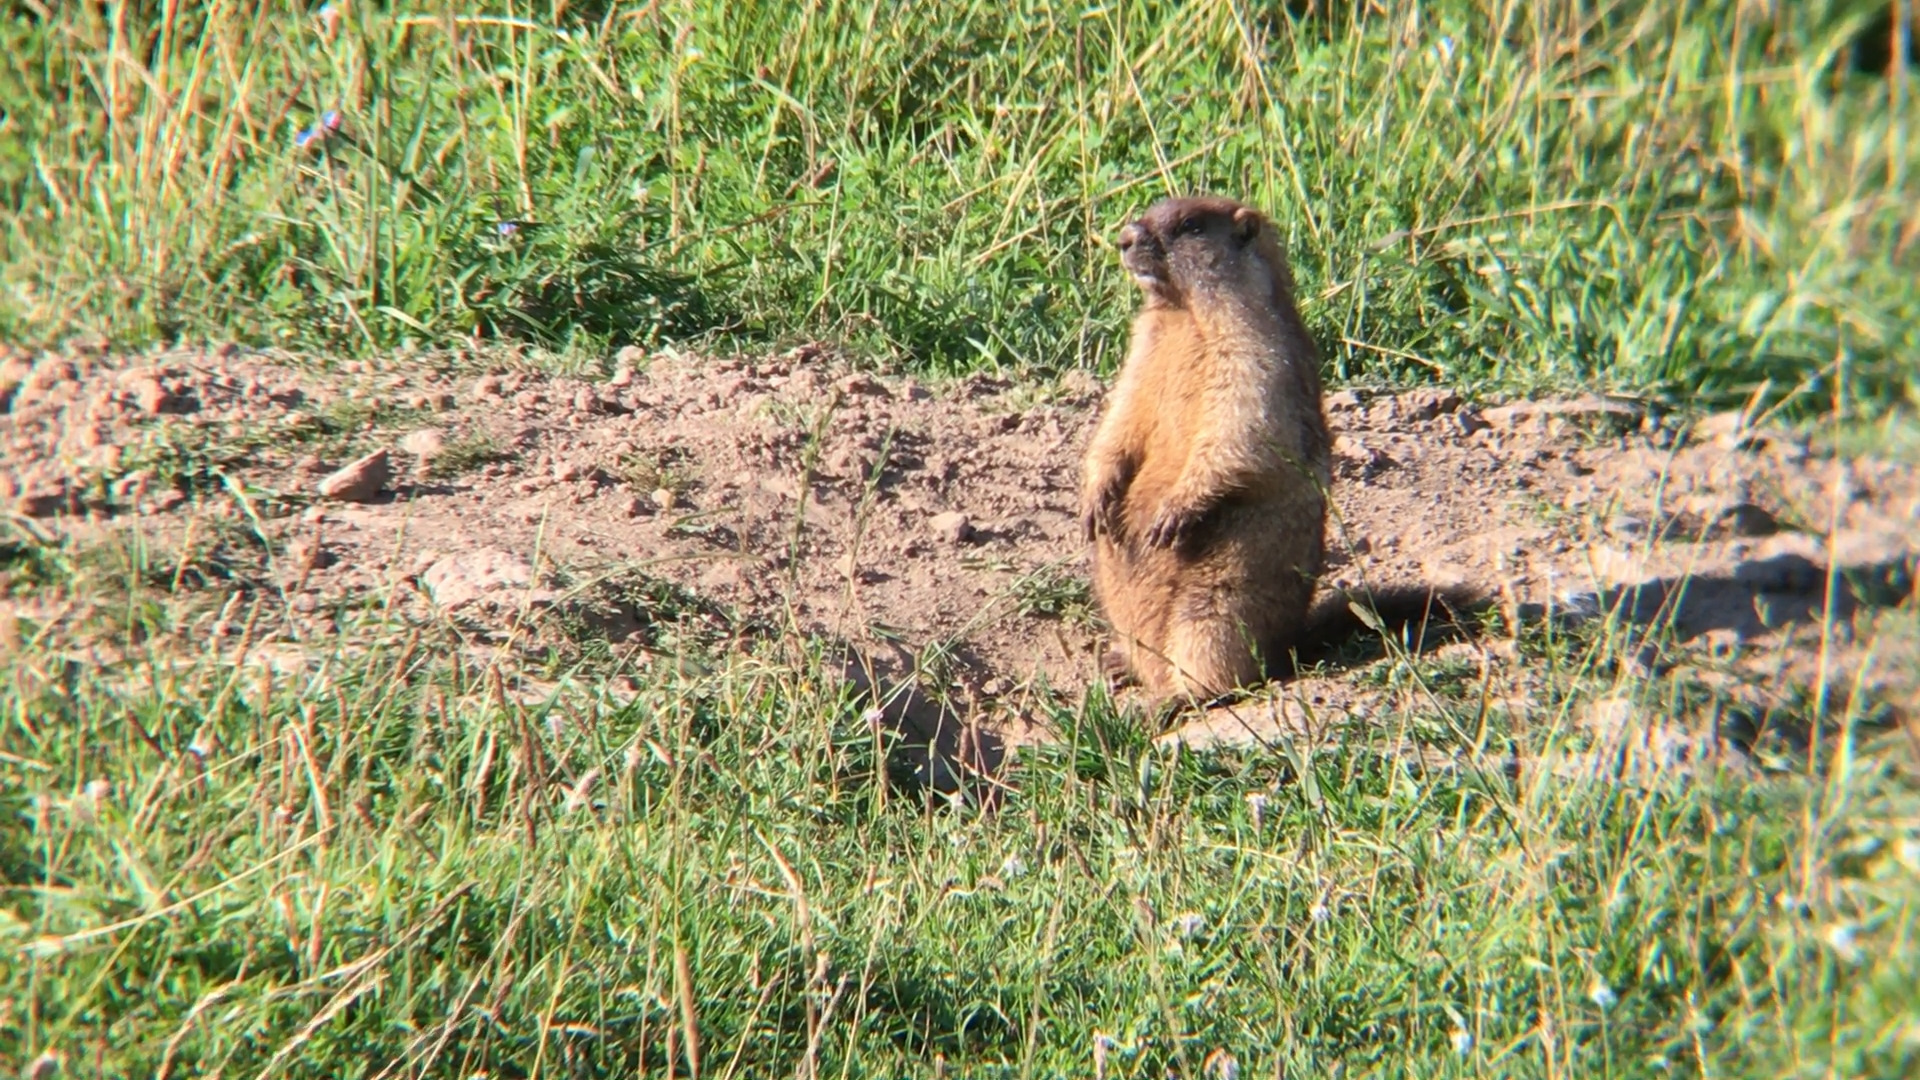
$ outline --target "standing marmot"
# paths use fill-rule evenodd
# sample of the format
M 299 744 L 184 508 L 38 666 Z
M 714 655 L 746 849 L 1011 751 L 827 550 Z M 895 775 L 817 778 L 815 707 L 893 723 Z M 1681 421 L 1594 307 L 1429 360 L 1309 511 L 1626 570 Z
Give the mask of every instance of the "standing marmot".
M 1274 228 L 1261 213 L 1229 199 L 1195 197 L 1163 200 L 1118 234 L 1122 263 L 1145 293 L 1128 354 L 1085 458 L 1081 514 L 1092 549 L 1096 593 L 1118 640 L 1110 665 L 1124 665 L 1150 695 L 1210 698 L 1261 678 L 1263 664 L 1284 656 L 1304 627 L 1323 560 L 1331 455 L 1316 349 L 1295 308 L 1292 280 Z

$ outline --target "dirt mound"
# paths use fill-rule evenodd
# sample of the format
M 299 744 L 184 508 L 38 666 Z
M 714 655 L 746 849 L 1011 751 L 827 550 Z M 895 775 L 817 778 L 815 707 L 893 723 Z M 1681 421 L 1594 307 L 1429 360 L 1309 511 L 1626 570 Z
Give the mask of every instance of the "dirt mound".
M 817 349 L 727 361 L 656 355 L 594 382 L 510 370 L 469 376 L 420 369 L 384 374 L 360 365 L 328 376 L 238 354 L 167 354 L 140 362 L 14 356 L 0 366 L 0 434 L 9 455 L 0 491 L 17 512 L 86 532 L 136 523 L 150 536 L 180 535 L 194 519 L 244 521 L 270 542 L 270 571 L 291 619 L 320 622 L 344 599 L 380 591 L 401 605 L 508 625 L 512 613 L 573 603 L 598 612 L 590 632 L 639 649 L 671 648 L 668 621 L 718 635 L 794 631 L 847 641 L 880 664 L 1029 716 L 1028 692 L 1078 692 L 1097 676 L 1098 635 L 1075 518 L 1077 462 L 1101 389 L 1090 378 L 1038 385 L 978 376 L 940 387 L 848 370 Z M 1464 586 L 1486 594 L 1513 619 L 1617 609 L 1728 651 L 1779 641 L 1819 613 L 1830 567 L 1854 582 L 1835 595 L 1876 603 L 1900 599 L 1910 587 L 1920 486 L 1910 469 L 1882 461 L 1822 458 L 1794 436 L 1720 416 L 1688 429 L 1630 402 L 1600 399 L 1478 407 L 1445 390 L 1378 396 L 1348 389 L 1328 399 L 1337 445 L 1331 587 Z M 1306 692 L 1346 701 L 1346 691 L 1307 679 Z

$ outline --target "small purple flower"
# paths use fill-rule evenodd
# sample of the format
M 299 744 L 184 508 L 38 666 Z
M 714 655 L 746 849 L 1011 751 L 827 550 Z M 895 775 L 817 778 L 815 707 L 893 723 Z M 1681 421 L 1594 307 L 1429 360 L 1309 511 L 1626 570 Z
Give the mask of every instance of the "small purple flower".
M 336 132 L 340 130 L 343 122 L 342 114 L 337 110 L 329 110 L 322 114 L 321 125 L 327 132 Z
M 319 128 L 308 128 L 296 133 L 294 140 L 295 147 L 301 149 L 306 149 L 319 142 L 322 137 L 323 133 Z
M 504 238 L 510 238 L 517 234 L 520 227 L 520 223 L 515 221 L 503 221 L 496 224 L 496 230 L 498 235 Z

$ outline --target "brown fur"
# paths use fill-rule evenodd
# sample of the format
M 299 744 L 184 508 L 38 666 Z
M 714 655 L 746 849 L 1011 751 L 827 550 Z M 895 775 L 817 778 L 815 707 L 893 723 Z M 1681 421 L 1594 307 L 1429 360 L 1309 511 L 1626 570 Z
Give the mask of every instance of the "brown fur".
M 1294 304 L 1291 278 L 1274 226 L 1256 211 L 1225 198 L 1175 198 L 1158 203 L 1120 234 L 1123 264 L 1141 286 L 1145 301 L 1133 325 L 1131 348 L 1085 456 L 1082 519 L 1093 548 L 1094 588 L 1116 636 L 1120 663 L 1153 696 L 1211 697 L 1259 679 L 1265 662 L 1284 656 L 1303 630 L 1323 558 L 1331 453 L 1316 352 Z

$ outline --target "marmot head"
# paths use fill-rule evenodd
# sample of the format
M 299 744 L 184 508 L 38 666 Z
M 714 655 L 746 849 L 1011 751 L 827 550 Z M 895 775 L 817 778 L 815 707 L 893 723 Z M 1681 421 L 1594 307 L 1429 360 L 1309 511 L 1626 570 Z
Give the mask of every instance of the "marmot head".
M 1144 291 L 1149 306 L 1183 307 L 1210 294 L 1232 293 L 1274 296 L 1290 288 L 1275 229 L 1261 213 L 1231 199 L 1201 196 L 1168 198 L 1153 205 L 1139 218 L 1121 229 L 1117 238 L 1122 264 Z

